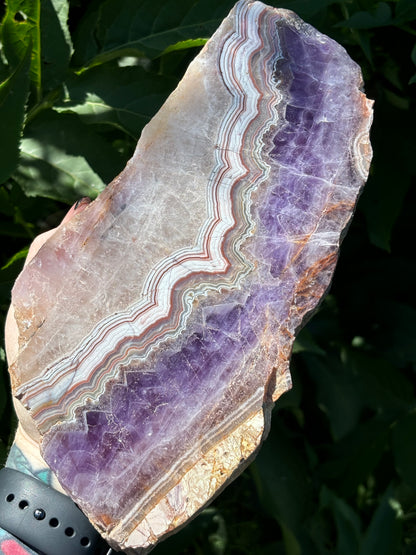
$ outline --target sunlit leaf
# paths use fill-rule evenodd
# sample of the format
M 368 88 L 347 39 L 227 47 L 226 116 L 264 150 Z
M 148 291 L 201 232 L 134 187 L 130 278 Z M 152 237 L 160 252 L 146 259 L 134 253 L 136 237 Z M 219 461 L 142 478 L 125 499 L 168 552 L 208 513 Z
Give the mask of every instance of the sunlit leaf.
M 37 95 L 37 100 L 40 101 L 43 91 L 59 85 L 67 69 L 72 49 L 71 40 L 67 24 L 68 12 L 68 0 L 8 0 L 7 8 L 2 27 L 2 37 L 5 55 L 13 68 L 22 60 L 27 49 L 31 44 L 32 48 L 30 76 Z
M 47 113 L 41 116 L 27 128 L 21 149 L 21 162 L 18 169 L 13 177 L 29 196 L 43 196 L 70 203 L 84 196 L 95 197 L 121 170 L 123 162 L 118 155 L 106 142 L 102 137 L 93 133 L 90 128 L 83 125 L 78 119 L 76 115 Z
M 153 58 L 158 56 L 173 45 L 185 41 L 209 37 L 217 27 L 234 3 L 232 0 L 183 0 L 179 2 L 172 0 L 106 0 L 97 8 L 89 13 L 78 29 L 74 61 L 79 65 L 96 65 L 121 56 L 131 55 L 140 57 L 145 56 Z M 95 26 L 94 34 L 90 30 L 91 24 Z
M 168 53 L 181 50 L 185 50 L 191 48 L 200 47 L 206 44 L 208 38 L 199 38 L 195 39 L 191 39 L 180 41 L 167 47 L 161 54 L 162 55 L 168 54 Z
M 7 268 L 16 262 L 16 261 L 21 260 L 26 258 L 29 248 L 30 247 L 25 247 L 11 257 L 1 269 L 3 270 Z
M 7 6 L 6 13 L 2 23 L 1 36 L 5 54 L 11 66 L 16 67 L 24 58 L 29 47 L 31 47 L 31 56 L 30 77 L 37 93 L 39 100 L 41 95 L 41 53 L 40 20 L 41 4 L 40 0 L 34 0 L 29 2 L 25 0 L 7 0 Z
M 122 129 L 137 139 L 143 127 L 157 111 L 163 103 L 176 84 L 176 80 L 147 72 L 143 68 L 135 66 L 121 67 L 104 65 L 96 67 L 69 80 L 66 84 L 66 98 L 54 106 L 56 111 L 69 111 L 77 113 L 85 123 L 98 124 L 109 124 Z M 116 88 L 113 83 L 117 83 Z

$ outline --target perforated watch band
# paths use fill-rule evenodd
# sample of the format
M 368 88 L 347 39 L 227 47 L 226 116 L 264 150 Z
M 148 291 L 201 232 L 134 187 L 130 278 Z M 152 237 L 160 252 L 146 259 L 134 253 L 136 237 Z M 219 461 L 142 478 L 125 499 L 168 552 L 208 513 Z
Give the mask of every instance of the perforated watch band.
M 9 468 L 2 468 L 0 472 L 0 527 L 9 532 L 34 550 L 45 555 L 103 555 L 111 552 L 111 550 L 78 507 L 71 499 L 40 481 L 28 475 Z

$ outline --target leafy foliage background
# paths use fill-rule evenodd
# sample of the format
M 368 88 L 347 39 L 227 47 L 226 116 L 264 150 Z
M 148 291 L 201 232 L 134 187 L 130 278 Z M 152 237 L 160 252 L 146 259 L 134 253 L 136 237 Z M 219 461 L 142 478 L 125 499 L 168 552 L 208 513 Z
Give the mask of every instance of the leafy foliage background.
M 365 555 L 416 554 L 416 433 L 415 366 L 416 361 L 414 289 L 416 270 L 413 254 L 415 183 L 416 0 L 377 2 L 373 0 L 291 0 L 271 4 L 291 8 L 311 24 L 340 42 L 362 67 L 368 96 L 376 100 L 372 140 L 375 155 L 370 177 L 344 244 L 332 288 L 320 310 L 298 337 L 292 360 L 294 388 L 280 399 L 274 411 L 272 430 L 254 464 L 185 529 L 157 547 L 154 554 L 212 554 Z M 230 0 L 11 0 L 1 6 L 0 101 L 0 225 L 1 244 L 0 297 L 2 321 L 9 305 L 11 286 L 22 266 L 28 246 L 35 235 L 57 224 L 71 203 L 86 195 L 93 197 L 125 166 L 143 127 L 174 88 L 193 56 L 234 4 Z M 0 456 L 4 462 L 15 426 L 3 349 L 0 382 Z

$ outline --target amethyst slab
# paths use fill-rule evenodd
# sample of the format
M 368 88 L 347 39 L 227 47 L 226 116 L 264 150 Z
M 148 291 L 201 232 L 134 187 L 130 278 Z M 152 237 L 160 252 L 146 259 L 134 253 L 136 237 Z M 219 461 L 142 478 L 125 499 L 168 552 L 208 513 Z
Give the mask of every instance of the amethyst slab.
M 143 132 L 134 155 L 123 172 L 85 210 L 59 229 L 20 274 L 13 291 L 13 307 L 19 327 L 19 353 L 11 368 L 14 395 L 37 427 L 43 455 L 62 485 L 112 546 L 134 553 L 145 551 L 183 524 L 249 463 L 268 431 L 272 404 L 290 385 L 289 360 L 295 334 L 329 288 L 341 240 L 367 175 L 372 151 L 368 136 L 373 106 L 363 93 L 361 72 L 342 47 L 309 26 L 290 11 L 272 9 L 259 2 L 240 0 L 189 68 L 180 84 Z

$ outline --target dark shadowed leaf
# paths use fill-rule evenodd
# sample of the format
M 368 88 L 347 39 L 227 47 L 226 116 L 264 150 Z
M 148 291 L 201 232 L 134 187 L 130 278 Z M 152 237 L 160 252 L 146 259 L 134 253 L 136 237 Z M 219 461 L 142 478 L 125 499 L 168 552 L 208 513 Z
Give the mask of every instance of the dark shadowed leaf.
M 416 66 L 416 43 L 412 50 L 411 54 L 411 58 L 414 65 Z M 414 84 L 416 81 L 416 74 L 414 75 L 413 75 L 409 81 L 409 84 Z
M 70 79 L 66 84 L 66 98 L 55 106 L 56 111 L 69 111 L 77 113 L 85 123 L 103 123 L 112 125 L 122 129 L 137 139 L 143 127 L 158 110 L 176 84 L 175 79 L 149 73 L 142 68 L 137 66 L 122 67 L 104 65 L 92 69 Z
M 42 82 L 44 90 L 48 90 L 60 85 L 61 82 L 65 77 L 72 51 L 72 45 L 67 23 L 69 6 L 68 0 L 42 0 L 41 5 L 41 48 L 42 70 Z
M 29 47 L 25 56 L 7 80 L 0 84 L 0 182 L 2 183 L 7 180 L 16 167 L 19 159 L 19 149 L 24 117 L 24 112 L 29 86 L 29 74 L 31 49 Z
M 308 473 L 307 459 L 302 443 L 299 438 L 291 437 L 286 430 L 280 423 L 278 419 L 273 420 L 273 430 L 263 446 L 254 464 L 258 481 L 259 495 L 263 506 L 267 512 L 294 532 L 299 529 L 310 508 L 312 485 Z
M 358 555 L 394 555 L 399 553 L 401 541 L 402 527 L 402 510 L 399 503 L 395 498 L 393 488 L 389 487 L 382 498 L 380 503 L 374 514 L 366 533 L 360 550 Z
M 234 3 L 232 0 L 198 0 L 183 0 L 179 2 L 172 0 L 107 0 L 89 13 L 78 29 L 74 62 L 78 65 L 95 65 L 120 56 L 129 55 L 153 58 L 158 56 L 172 45 L 192 39 L 203 39 L 209 37 L 217 27 Z M 94 34 L 89 30 L 94 26 Z
M 316 391 L 316 401 L 323 412 L 327 415 L 334 439 L 338 440 L 343 437 L 354 429 L 358 422 L 362 406 L 362 401 L 357 394 L 357 378 L 349 367 L 342 364 L 335 358 L 327 356 L 323 358 L 306 353 L 302 356 L 305 361 L 311 380 L 315 383 Z
M 400 419 L 393 430 L 393 450 L 396 468 L 399 474 L 405 482 L 411 486 L 416 490 L 416 444 L 415 440 L 416 420 L 416 412 L 412 412 Z
M 387 2 L 378 2 L 371 11 L 356 11 L 347 21 L 338 23 L 338 26 L 343 26 L 355 29 L 369 29 L 389 25 L 393 23 L 391 7 Z
M 387 301 L 385 302 L 380 302 L 374 312 L 374 319 L 377 324 L 377 332 L 372 339 L 374 344 L 385 357 L 389 359 L 391 363 L 396 364 L 402 367 L 408 363 L 416 364 L 416 346 L 414 328 L 416 320 L 416 310 L 411 306 L 402 303 Z
M 416 140 L 413 131 L 414 114 L 391 106 L 391 104 L 384 98 L 379 101 L 375 116 L 373 131 L 374 166 L 360 202 L 360 207 L 364 211 L 367 222 L 369 236 L 372 243 L 383 249 L 390 250 L 391 236 L 406 195 L 412 183 L 412 174 L 414 170 L 411 163 L 411 152 L 415 152 Z M 389 129 L 388 135 L 381 130 Z M 392 165 L 391 160 L 396 161 Z
M 291 371 L 292 385 L 291 389 L 285 392 L 277 401 L 275 407 L 275 411 L 284 408 L 298 408 L 300 404 L 302 396 L 302 380 L 298 370 L 296 362 L 297 358 L 293 358 L 291 362 Z
M 407 411 L 413 400 L 413 389 L 411 383 L 404 374 L 385 358 L 368 353 L 353 349 L 348 349 L 345 354 L 345 363 L 356 377 L 356 395 L 361 398 L 362 403 L 380 413 L 385 412 L 392 415 L 394 417 Z
M 12 216 L 14 211 L 13 206 L 9 200 L 9 196 L 4 187 L 0 187 L 0 213 L 7 216 Z
M 308 352 L 313 353 L 319 355 L 325 355 L 325 350 L 321 349 L 315 340 L 313 335 L 309 331 L 307 327 L 301 330 L 296 339 L 293 346 L 292 352 L 295 354 L 303 352 Z
M 416 4 L 414 0 L 399 0 L 396 6 L 395 13 L 395 24 L 403 24 L 409 22 L 416 19 Z
M 336 549 L 336 555 L 349 555 L 358 553 L 361 533 L 361 523 L 359 517 L 347 503 L 324 486 L 320 494 L 320 506 L 323 510 L 326 508 L 330 510 L 335 522 L 337 534 Z
M 98 19 L 100 14 L 100 0 L 95 0 L 88 3 L 88 6 L 81 20 L 76 27 L 73 33 L 72 37 L 74 48 L 72 59 L 72 65 L 80 68 L 85 65 L 86 61 L 91 59 L 97 54 L 98 46 L 96 39 L 96 27 L 98 23 Z
M 105 184 L 112 180 L 122 168 L 123 161 L 114 149 L 113 150 L 103 137 L 93 133 L 90 127 L 83 125 L 75 114 L 56 114 L 48 112 L 38 117 L 26 130 L 21 149 L 21 164 L 13 176 L 28 196 L 43 196 L 71 203 L 84 196 L 89 196 L 93 198 L 104 188 Z
M 301 555 L 302 549 L 296 537 L 296 536 L 288 526 L 282 521 L 279 522 L 282 531 L 283 539 L 284 543 L 285 551 L 284 550 L 285 555 Z
M 320 12 L 324 12 L 325 8 L 333 4 L 341 3 L 341 0 L 313 0 L 315 1 L 307 0 L 288 0 L 284 1 L 274 1 L 269 2 L 270 4 L 280 8 L 280 7 L 289 9 L 295 12 L 303 18 L 309 18 L 315 15 Z
M 325 454 L 325 461 L 319 466 L 319 474 L 324 482 L 334 489 L 343 497 L 356 491 L 358 486 L 365 481 L 368 475 L 374 470 L 387 446 L 389 438 L 389 428 L 387 422 L 376 417 L 359 426 L 347 436 L 329 448 Z

